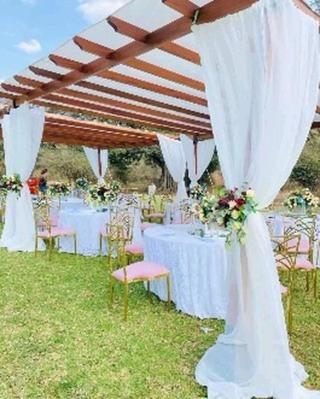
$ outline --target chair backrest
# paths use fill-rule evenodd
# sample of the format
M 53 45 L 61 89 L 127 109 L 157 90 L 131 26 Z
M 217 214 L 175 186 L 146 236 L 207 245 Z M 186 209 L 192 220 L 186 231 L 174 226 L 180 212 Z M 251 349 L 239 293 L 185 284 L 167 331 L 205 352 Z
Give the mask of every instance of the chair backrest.
M 110 265 L 111 263 L 111 258 L 115 258 L 117 260 L 117 264 L 119 263 L 124 255 L 125 251 L 125 246 L 127 242 L 125 237 L 126 233 L 126 229 L 124 225 L 119 223 L 112 223 L 106 223 L 106 234 L 108 249 L 108 255 Z
M 273 249 L 276 256 L 276 260 L 279 265 L 288 269 L 294 269 L 296 264 L 299 248 L 301 236 L 298 234 L 285 234 L 284 236 L 271 238 L 271 240 L 274 245 Z
M 300 235 L 301 239 L 303 239 L 308 240 L 309 244 L 309 257 L 311 261 L 313 257 L 313 249 L 314 243 L 316 239 L 316 219 L 313 217 L 308 217 L 310 216 L 306 217 L 299 217 L 294 220 L 294 223 L 285 229 L 285 234 L 293 234 Z
M 36 232 L 46 230 L 50 233 L 52 228 L 52 225 L 50 213 L 50 206 L 49 204 L 47 205 L 42 205 L 34 208 L 35 224 Z

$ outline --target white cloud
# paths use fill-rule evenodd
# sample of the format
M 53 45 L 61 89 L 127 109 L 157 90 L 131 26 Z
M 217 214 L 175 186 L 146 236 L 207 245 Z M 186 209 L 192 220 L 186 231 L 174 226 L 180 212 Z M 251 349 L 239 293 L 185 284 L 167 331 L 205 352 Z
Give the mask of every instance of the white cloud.
M 101 20 L 105 18 L 111 14 L 130 0 L 78 0 L 79 4 L 78 9 L 82 14 L 85 19 L 91 23 L 94 23 Z
M 40 52 L 42 49 L 41 45 L 39 41 L 35 39 L 31 39 L 29 40 L 20 42 L 16 47 L 28 54 L 32 54 Z

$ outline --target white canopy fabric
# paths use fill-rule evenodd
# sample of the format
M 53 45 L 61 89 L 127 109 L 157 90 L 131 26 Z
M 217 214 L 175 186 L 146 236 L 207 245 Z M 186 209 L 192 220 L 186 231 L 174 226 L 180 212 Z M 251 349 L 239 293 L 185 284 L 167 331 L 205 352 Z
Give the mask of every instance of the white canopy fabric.
M 4 116 L 2 123 L 2 127 L 5 157 L 6 174 L 10 176 L 14 174 L 19 174 L 23 183 L 23 188 L 19 197 L 15 194 L 9 193 L 7 197 L 6 204 L 5 224 L 0 243 L 1 246 L 13 251 L 33 251 L 35 244 L 35 227 L 32 202 L 30 192 L 26 183 L 31 174 L 34 167 L 39 150 L 43 131 L 45 116 L 44 109 L 40 108 L 36 109 L 32 108 L 27 104 L 25 104 L 16 109 L 11 109 L 10 114 Z
M 189 176 L 191 183 L 191 187 L 195 186 L 202 176 L 209 165 L 212 159 L 214 153 L 215 145 L 214 139 L 199 141 L 195 144 L 193 140 L 189 137 L 185 135 L 180 135 L 181 140 L 186 159 Z
M 178 202 L 182 200 L 187 198 L 186 188 L 184 180 L 186 169 L 186 160 L 185 155 L 182 144 L 180 141 L 158 134 L 157 136 L 159 141 L 163 157 L 166 165 L 174 181 L 178 184 L 178 188 L 176 198 Z
M 303 148 L 314 116 L 319 84 L 319 27 L 316 21 L 308 17 L 295 7 L 291 0 L 261 0 L 248 9 L 214 23 L 194 27 L 195 41 L 200 50 L 209 105 L 221 167 L 228 188 L 241 187 L 246 181 L 255 190 L 260 208 L 264 208 L 272 202 L 287 179 Z M 235 242 L 229 254 L 229 304 L 224 335 L 220 335 L 215 345 L 209 349 L 197 366 L 196 375 L 198 382 L 207 386 L 210 399 L 248 399 L 252 397 L 273 397 L 277 399 L 311 399 L 320 398 L 320 392 L 312 392 L 302 387 L 301 383 L 307 376 L 301 365 L 295 362 L 290 353 L 281 299 L 279 280 L 267 228 L 263 218 L 260 214 L 250 215 L 247 224 L 247 242 L 243 247 Z
M 104 177 L 108 168 L 108 150 L 100 150 L 100 161 L 99 158 L 99 150 L 97 149 L 87 147 L 83 147 L 83 149 L 91 167 L 93 172 L 99 183 L 103 183 L 104 181 Z

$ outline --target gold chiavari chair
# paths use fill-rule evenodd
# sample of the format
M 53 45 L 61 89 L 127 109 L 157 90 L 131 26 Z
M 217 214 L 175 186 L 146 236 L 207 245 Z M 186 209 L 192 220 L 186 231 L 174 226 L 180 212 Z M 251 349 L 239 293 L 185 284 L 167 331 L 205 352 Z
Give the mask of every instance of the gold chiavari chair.
M 54 249 L 56 242 L 58 247 L 59 247 L 60 238 L 64 237 L 68 237 L 73 238 L 74 244 L 74 252 L 77 256 L 77 240 L 76 233 L 73 229 L 67 228 L 62 228 L 57 226 L 56 222 L 51 218 L 50 211 L 50 205 L 46 205 L 48 206 L 43 206 L 34 210 L 35 218 L 35 256 L 37 255 L 39 243 L 40 239 L 47 242 L 48 256 L 50 261 L 52 258 L 52 253 Z
M 279 269 L 286 270 L 289 276 L 288 281 L 288 287 L 286 291 L 287 296 L 286 311 L 286 315 L 289 334 L 292 330 L 293 316 L 293 296 L 296 274 L 298 270 L 297 265 L 298 250 L 300 243 L 300 235 L 288 234 L 281 237 L 274 238 L 270 241 L 272 241 L 274 245 L 274 249 L 276 264 Z M 281 286 L 282 294 L 285 288 Z
M 285 234 L 291 234 L 300 235 L 300 242 L 298 250 L 298 264 L 300 265 L 299 269 L 306 272 L 306 288 L 308 292 L 310 289 L 310 279 L 313 283 L 313 293 L 315 300 L 317 297 L 317 287 L 318 273 L 317 268 L 314 263 L 314 252 L 315 244 L 317 239 L 316 234 L 316 219 L 312 217 L 306 216 L 308 217 L 300 217 L 296 219 L 293 224 L 285 229 Z

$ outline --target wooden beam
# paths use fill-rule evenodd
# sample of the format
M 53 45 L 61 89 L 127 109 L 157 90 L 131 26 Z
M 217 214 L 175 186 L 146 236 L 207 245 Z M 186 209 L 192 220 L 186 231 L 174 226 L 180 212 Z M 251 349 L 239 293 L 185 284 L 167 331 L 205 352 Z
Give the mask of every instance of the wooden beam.
M 193 125 L 205 127 L 210 129 L 211 125 L 205 121 L 201 121 L 187 117 L 163 111 L 156 110 L 152 108 L 128 103 L 122 101 L 116 100 L 77 90 L 65 88 L 60 90 L 59 94 L 77 99 L 81 99 L 106 105 L 119 108 L 125 111 L 133 111 L 139 114 L 151 115 L 172 121 L 176 121 Z M 37 88 L 42 83 L 36 80 L 17 75 L 13 78 L 15 78 L 20 84 Z M 199 117 L 199 114 L 196 116 Z
M 199 9 L 194 3 L 189 0 L 162 0 L 162 2 L 171 8 L 188 18 L 193 18 L 195 11 Z
M 141 96 L 133 94 L 120 90 L 107 87 L 103 85 L 97 84 L 87 81 L 82 81 L 75 83 L 75 85 L 81 87 L 99 92 L 118 97 L 123 98 L 144 104 L 146 104 L 160 108 L 168 109 L 172 111 L 178 112 L 206 119 L 210 119 L 209 115 L 178 106 L 166 103 Z M 33 73 L 40 76 L 49 78 L 53 74 L 49 71 L 39 68 L 30 67 Z M 63 75 L 55 74 L 57 80 L 62 79 Z
M 108 19 L 109 24 L 111 24 L 116 31 L 121 34 L 131 38 L 138 42 L 145 43 L 146 39 L 150 33 L 147 31 L 141 28 L 113 16 L 110 16 Z M 168 42 L 159 46 L 159 49 L 175 56 L 182 59 L 198 65 L 200 64 L 200 59 L 199 54 L 191 50 L 172 42 Z
M 206 91 L 203 83 L 199 81 L 180 74 L 158 66 L 136 58 L 132 59 L 128 60 L 125 64 L 130 67 L 152 75 L 157 76 L 164 79 L 201 91 Z M 80 37 L 76 36 L 74 39 L 74 41 L 82 50 L 91 54 L 96 55 L 100 57 L 109 57 L 112 50 L 106 47 L 96 43 Z
M 47 95 L 44 99 L 31 101 L 36 105 L 54 109 L 63 110 L 70 112 L 82 113 L 95 116 L 122 122 L 129 123 L 146 127 L 148 126 L 152 128 L 180 133 L 201 134 L 213 134 L 209 130 L 201 128 L 183 125 L 179 127 L 175 124 L 156 119 L 152 120 L 150 118 L 141 120 L 137 116 L 128 118 L 123 116 L 121 112 L 117 115 L 106 113 L 104 107 L 99 105 L 94 104 L 55 95 Z

